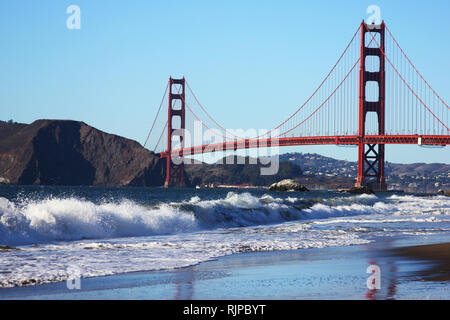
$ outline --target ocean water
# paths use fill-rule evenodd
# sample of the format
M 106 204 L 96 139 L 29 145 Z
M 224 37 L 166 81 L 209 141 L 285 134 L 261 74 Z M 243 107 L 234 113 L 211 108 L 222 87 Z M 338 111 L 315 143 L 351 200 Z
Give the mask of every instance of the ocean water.
M 164 270 L 189 266 L 230 254 L 243 252 L 289 250 L 363 244 L 390 237 L 435 235 L 450 236 L 450 198 L 443 196 L 424 197 L 407 194 L 350 195 L 324 191 L 303 193 L 291 192 L 271 192 L 267 190 L 130 188 L 14 186 L 0 186 L 0 287 L 10 287 L 62 281 L 70 278 L 101 276 L 141 271 Z

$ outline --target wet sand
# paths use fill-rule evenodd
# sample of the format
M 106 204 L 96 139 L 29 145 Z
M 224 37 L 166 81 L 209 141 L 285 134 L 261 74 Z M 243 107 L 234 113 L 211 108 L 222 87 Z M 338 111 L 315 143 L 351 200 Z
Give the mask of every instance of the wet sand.
M 26 287 L 6 288 L 0 289 L 0 299 L 174 299 L 190 300 L 201 299 L 241 299 L 354 299 L 358 300 L 371 299 L 450 299 L 448 276 L 448 272 L 443 274 L 442 269 L 436 268 L 448 262 L 449 243 L 424 245 L 450 239 L 412 237 L 408 239 L 392 239 L 385 241 L 378 241 L 363 245 L 282 251 L 242 253 L 228 256 L 189 267 L 173 270 L 132 273 L 90 278 L 81 278 L 81 289 L 70 289 L 66 282 L 48 284 Z M 367 268 L 373 264 L 379 265 L 381 272 L 381 289 L 377 290 L 368 289 L 367 284 L 368 277 Z M 423 281 L 424 277 L 435 281 Z
M 393 249 L 394 253 L 400 256 L 408 257 L 414 259 L 428 261 L 432 262 L 432 266 L 418 273 L 423 277 L 423 280 L 436 281 L 450 281 L 450 243 L 438 243 L 440 244 L 435 244 L 412 246 L 404 247 Z

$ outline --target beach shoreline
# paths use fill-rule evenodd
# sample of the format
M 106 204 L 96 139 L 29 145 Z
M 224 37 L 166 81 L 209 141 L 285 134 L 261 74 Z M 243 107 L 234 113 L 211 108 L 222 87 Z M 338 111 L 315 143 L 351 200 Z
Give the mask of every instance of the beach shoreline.
M 219 300 L 276 299 L 294 300 L 301 299 L 349 299 L 353 300 L 398 299 L 450 299 L 448 291 L 448 278 L 442 277 L 450 274 L 448 269 L 443 268 L 441 256 L 450 245 L 447 239 L 441 239 L 437 236 L 429 237 L 410 237 L 376 241 L 369 244 L 281 251 L 252 252 L 233 254 L 187 267 L 171 270 L 128 273 L 102 277 L 84 278 L 80 279 L 80 289 L 70 289 L 67 282 L 60 282 L 26 287 L 0 288 L 0 299 L 74 299 L 78 300 L 105 299 L 186 300 L 209 299 Z M 379 266 L 381 271 L 381 287 L 378 291 L 367 288 L 367 268 L 374 264 Z M 424 253 L 424 248 L 434 248 L 430 254 L 419 256 L 415 253 Z
M 422 245 L 404 247 L 393 249 L 393 252 L 398 255 L 424 261 L 429 261 L 433 263 L 433 267 L 423 270 L 421 273 L 423 280 L 432 281 L 450 281 L 450 243 L 442 243 Z

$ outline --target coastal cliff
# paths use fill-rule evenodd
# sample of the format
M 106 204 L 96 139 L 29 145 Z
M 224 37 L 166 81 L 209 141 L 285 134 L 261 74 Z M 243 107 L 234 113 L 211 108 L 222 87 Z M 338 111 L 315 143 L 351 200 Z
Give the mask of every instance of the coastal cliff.
M 23 184 L 64 185 L 129 186 L 159 186 L 163 184 L 164 168 L 162 160 L 156 155 L 141 146 L 138 142 L 115 135 L 106 133 L 92 127 L 82 122 L 67 120 L 38 120 L 28 125 L 9 122 L 0 122 L 0 178 L 4 183 Z

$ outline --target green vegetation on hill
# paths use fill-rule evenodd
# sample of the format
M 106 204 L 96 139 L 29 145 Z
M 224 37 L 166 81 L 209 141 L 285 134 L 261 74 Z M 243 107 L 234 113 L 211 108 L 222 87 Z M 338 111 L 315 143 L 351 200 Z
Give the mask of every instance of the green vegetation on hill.
M 248 184 L 256 186 L 266 186 L 278 181 L 289 178 L 295 179 L 302 176 L 302 171 L 300 167 L 294 164 L 284 161 L 279 163 L 279 171 L 274 175 L 261 175 L 261 168 L 270 166 L 269 165 L 253 164 L 255 160 L 248 157 L 239 157 L 235 156 L 230 158 L 219 161 L 215 164 L 196 164 L 186 165 L 185 170 L 192 186 L 211 183 L 220 184 Z M 232 164 L 225 164 L 227 163 L 234 163 Z

